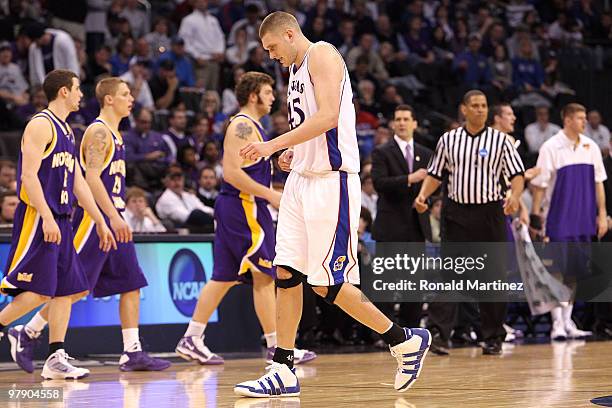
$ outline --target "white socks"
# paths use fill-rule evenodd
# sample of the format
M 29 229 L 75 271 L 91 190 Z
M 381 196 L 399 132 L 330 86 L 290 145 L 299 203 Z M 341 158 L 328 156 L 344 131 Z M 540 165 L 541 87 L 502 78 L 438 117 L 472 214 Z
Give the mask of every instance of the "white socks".
M 30 321 L 26 324 L 25 329 L 27 335 L 31 338 L 37 338 L 47 325 L 47 321 L 40 315 L 40 312 L 37 312 Z
M 130 328 L 128 329 L 122 329 L 123 342 L 124 346 L 124 352 L 131 352 L 142 351 L 141 344 L 139 338 L 139 328 Z
M 551 311 L 551 315 L 553 322 L 563 322 L 563 310 L 561 306 L 556 306 L 558 307 L 554 307 Z
M 202 337 L 204 333 L 206 326 L 206 324 L 197 322 L 193 320 L 191 320 L 184 336 L 187 337 L 191 337 L 193 336 L 198 337 Z
M 264 336 L 266 340 L 266 348 L 275 347 L 277 343 L 276 332 L 271 332 L 273 333 L 265 334 L 264 335 Z
M 562 313 L 563 321 L 566 325 L 571 322 L 572 322 L 572 315 L 573 305 L 574 304 L 570 303 L 568 304 L 564 304 L 562 307 Z

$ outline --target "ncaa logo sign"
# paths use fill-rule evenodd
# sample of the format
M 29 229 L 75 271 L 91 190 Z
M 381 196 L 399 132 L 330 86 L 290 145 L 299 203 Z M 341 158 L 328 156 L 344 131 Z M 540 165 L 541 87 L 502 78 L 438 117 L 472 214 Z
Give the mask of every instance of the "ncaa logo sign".
M 169 288 L 172 301 L 179 312 L 186 317 L 191 317 L 194 311 L 200 291 L 206 282 L 206 277 L 204 268 L 197 255 L 189 249 L 184 248 L 176 252 L 170 263 L 169 278 Z

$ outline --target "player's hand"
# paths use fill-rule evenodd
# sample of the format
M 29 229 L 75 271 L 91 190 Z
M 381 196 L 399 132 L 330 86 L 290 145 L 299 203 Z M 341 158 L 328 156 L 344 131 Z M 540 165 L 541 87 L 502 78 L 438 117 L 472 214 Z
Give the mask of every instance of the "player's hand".
M 416 198 L 414 204 L 414 206 L 418 213 L 421 214 L 428 210 L 428 205 L 426 201 L 426 198 L 419 194 Z
M 422 168 L 423 169 L 419 169 L 412 173 L 408 175 L 408 182 L 411 184 L 415 184 L 420 182 L 424 180 L 427 176 L 427 170 Z
M 534 168 L 527 169 L 524 174 L 524 177 L 526 181 L 529 181 L 533 179 L 538 176 L 541 172 L 541 168 L 533 167 Z
M 110 225 L 115 235 L 117 241 L 122 243 L 126 243 L 132 240 L 132 232 L 129 226 L 125 220 L 121 216 L 117 214 L 114 218 L 110 220 Z
M 268 201 L 273 207 L 277 209 L 280 207 L 280 203 L 282 195 L 283 194 L 279 192 L 274 190 L 271 190 L 270 197 L 268 197 Z
M 97 222 L 96 227 L 96 231 L 98 235 L 100 243 L 99 248 L 105 252 L 109 252 L 112 249 L 117 249 L 117 245 L 112 233 L 105 223 L 98 224 Z
M 251 161 L 255 161 L 257 159 L 261 157 L 266 157 L 270 156 L 274 152 L 269 142 L 256 142 L 248 144 L 240 150 L 240 156 L 244 159 Z
M 59 227 L 57 223 L 52 217 L 48 219 L 43 219 L 43 223 L 42 227 L 43 229 L 44 241 L 50 243 L 55 243 L 60 246 L 61 242 L 61 233 Z
M 279 157 L 278 162 L 279 166 L 282 170 L 286 172 L 290 172 L 290 166 L 293 158 L 293 154 L 294 154 L 292 149 L 286 149 Z
M 505 199 L 504 206 L 504 214 L 507 215 L 511 215 L 515 213 L 519 208 L 519 200 L 516 196 L 511 195 Z
M 600 240 L 607 232 L 608 230 L 608 223 L 607 216 L 608 215 L 604 214 L 603 215 L 599 215 L 597 218 L 597 236 Z

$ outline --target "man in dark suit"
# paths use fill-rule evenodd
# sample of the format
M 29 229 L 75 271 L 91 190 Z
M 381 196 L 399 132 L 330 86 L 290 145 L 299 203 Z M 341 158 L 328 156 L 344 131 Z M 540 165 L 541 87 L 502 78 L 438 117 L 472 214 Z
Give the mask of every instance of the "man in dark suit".
M 378 242 L 420 242 L 431 241 L 431 230 L 428 213 L 420 214 L 413 208 L 413 203 L 420 190 L 422 181 L 427 175 L 427 166 L 432 155 L 431 151 L 413 140 L 414 131 L 418 125 L 413 108 L 408 105 L 400 105 L 395 109 L 393 123 L 394 137 L 385 144 L 374 149 L 372 156 L 372 177 L 375 188 L 379 196 L 377 204 L 377 214 L 372 231 L 374 240 Z M 399 320 L 410 327 L 418 327 L 421 313 L 421 303 L 405 303 L 401 305 Z M 393 310 L 393 303 L 380 305 L 382 311 L 391 317 Z

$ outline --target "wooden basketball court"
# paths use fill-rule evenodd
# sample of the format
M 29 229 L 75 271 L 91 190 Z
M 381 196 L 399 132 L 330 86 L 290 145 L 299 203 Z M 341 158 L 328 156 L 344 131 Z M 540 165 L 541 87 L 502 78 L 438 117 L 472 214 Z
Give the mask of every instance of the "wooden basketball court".
M 408 392 L 399 394 L 392 389 L 395 361 L 388 353 L 342 354 L 322 355 L 312 363 L 297 367 L 302 387 L 302 395 L 298 398 L 276 399 L 255 399 L 239 398 L 233 394 L 233 385 L 238 382 L 259 377 L 265 365 L 262 359 L 228 360 L 224 366 L 208 367 L 176 362 L 168 371 L 155 373 L 121 373 L 116 366 L 93 367 L 90 378 L 76 382 L 49 381 L 41 384 L 46 387 L 61 386 L 64 390 L 64 403 L 8 403 L 6 397 L 7 389 L 14 387 L 40 387 L 40 369 L 31 375 L 15 370 L 0 372 L 1 407 L 113 407 L 136 408 L 187 407 L 191 408 L 230 407 L 272 407 L 276 408 L 317 407 L 394 407 L 588 407 L 592 398 L 612 395 L 612 342 L 568 342 L 562 343 L 535 345 L 506 345 L 502 356 L 482 356 L 479 348 L 454 349 L 450 357 L 428 356 L 420 379 Z

